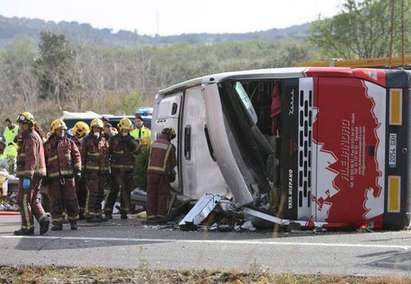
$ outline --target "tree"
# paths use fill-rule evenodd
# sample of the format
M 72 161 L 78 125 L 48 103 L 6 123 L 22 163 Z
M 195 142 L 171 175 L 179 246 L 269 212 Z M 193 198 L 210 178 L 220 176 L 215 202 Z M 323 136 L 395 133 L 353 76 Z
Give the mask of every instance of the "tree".
M 77 81 L 75 69 L 75 52 L 70 43 L 63 34 L 57 34 L 49 32 L 42 32 L 39 45 L 40 55 L 34 62 L 35 73 L 38 79 L 40 91 L 40 98 L 45 99 L 54 99 L 56 102 L 60 110 L 62 110 L 62 102 L 68 99 L 71 91 L 76 87 Z
M 399 48 L 401 20 L 400 13 L 401 6 L 400 1 L 382 0 L 345 0 L 343 4 L 341 13 L 329 19 L 319 19 L 312 24 L 310 38 L 311 42 L 318 47 L 325 56 L 333 57 L 352 58 L 367 58 L 388 56 L 390 51 L 391 21 L 391 4 L 394 5 L 394 19 L 392 32 L 394 45 L 394 53 L 398 53 Z M 410 0 L 405 0 L 405 7 L 406 23 L 409 19 L 409 14 Z

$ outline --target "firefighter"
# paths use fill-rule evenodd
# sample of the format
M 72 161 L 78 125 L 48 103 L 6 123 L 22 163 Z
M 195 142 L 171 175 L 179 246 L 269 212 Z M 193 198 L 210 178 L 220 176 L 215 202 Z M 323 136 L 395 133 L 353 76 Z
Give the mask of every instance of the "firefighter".
M 171 144 L 171 140 L 175 138 L 176 134 L 174 128 L 164 128 L 156 141 L 151 146 L 148 162 L 147 175 L 147 202 L 146 206 L 147 212 L 147 221 L 151 223 L 162 222 L 166 221 L 166 217 L 168 212 L 168 202 L 170 191 L 170 182 L 175 180 L 174 168 L 176 165 L 176 153 L 174 145 Z
M 5 121 L 7 125 L 4 130 L 3 135 L 6 145 L 8 145 L 13 142 L 15 142 L 15 139 L 18 133 L 18 129 L 19 129 L 17 125 L 13 123 L 12 122 L 8 117 Z
M 104 127 L 103 134 L 106 138 L 108 140 L 112 137 L 116 135 L 117 133 L 118 135 L 118 133 L 117 129 L 113 127 L 110 123 L 106 122 L 105 124 L 104 122 Z
M 144 126 L 144 121 L 142 117 L 142 116 L 137 113 L 135 115 L 135 129 L 133 129 L 130 133 L 130 134 L 133 138 L 138 140 L 140 143 L 145 144 L 149 144 L 151 133 L 150 129 Z
M 111 175 L 113 179 L 112 187 L 105 203 L 105 214 L 108 219 L 112 218 L 113 207 L 117 198 L 118 193 L 120 192 L 120 209 L 121 219 L 127 219 L 127 214 L 130 209 L 130 196 L 133 186 L 132 179 L 133 181 L 134 155 L 138 146 L 138 142 L 130 136 L 130 131 L 132 128 L 132 122 L 127 118 L 122 118 L 118 125 L 119 131 L 120 133 L 112 137 L 109 141 L 109 154 L 111 171 Z
M 88 222 L 101 222 L 107 220 L 102 216 L 101 204 L 104 198 L 104 186 L 109 173 L 108 152 L 108 147 L 109 147 L 107 139 L 103 136 L 103 128 L 104 126 L 102 120 L 98 119 L 93 119 L 91 123 L 91 132 L 83 138 L 81 149 L 81 155 L 84 175 L 87 192 L 87 196 L 85 210 L 85 216 Z
M 44 151 L 42 139 L 40 135 L 35 129 L 36 127 L 33 115 L 28 112 L 23 112 L 18 117 L 17 121 L 19 124 L 17 165 L 16 176 L 19 177 L 18 201 L 22 223 L 21 229 L 14 232 L 15 235 L 34 235 L 33 213 L 40 225 L 40 235 L 45 234 L 49 228 L 49 219 L 44 210 L 40 202 L 39 193 L 42 179 L 46 174 Z
M 66 136 L 67 127 L 63 120 L 57 119 L 51 123 L 51 135 L 45 144 L 45 152 L 47 172 L 48 190 L 51 205 L 52 225 L 51 231 L 58 231 L 62 230 L 64 221 L 63 214 L 65 209 L 70 224 L 71 230 L 77 230 L 77 221 L 79 217 L 79 207 L 76 194 L 75 181 L 75 176 L 81 176 L 81 160 L 79 150 L 74 141 Z
M 79 205 L 79 219 L 82 220 L 84 219 L 85 206 L 86 202 L 87 195 L 87 191 L 85 183 L 84 177 L 80 176 L 76 176 L 76 182 L 75 180 L 77 197 Z M 84 137 L 90 133 L 90 129 L 87 123 L 86 123 L 82 121 L 78 121 L 74 126 L 72 129 L 72 139 L 78 148 L 81 149 L 81 144 Z

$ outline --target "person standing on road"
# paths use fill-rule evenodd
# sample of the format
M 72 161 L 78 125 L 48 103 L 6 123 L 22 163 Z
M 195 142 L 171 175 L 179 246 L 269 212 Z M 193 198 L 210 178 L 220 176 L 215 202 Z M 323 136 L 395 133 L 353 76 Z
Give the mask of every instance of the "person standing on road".
M 151 146 L 148 162 L 147 175 L 147 203 L 146 207 L 147 213 L 147 221 L 153 223 L 166 221 L 166 219 L 168 212 L 168 202 L 170 191 L 170 182 L 174 182 L 175 178 L 174 169 L 176 165 L 176 151 L 174 145 L 170 143 L 176 136 L 175 130 L 172 128 L 164 128 L 156 141 Z
M 48 190 L 51 206 L 52 221 L 53 225 L 51 231 L 59 231 L 63 229 L 63 214 L 65 210 L 70 224 L 71 230 L 77 230 L 77 221 L 79 218 L 79 207 L 76 194 L 75 183 L 75 176 L 81 177 L 81 161 L 79 149 L 74 142 L 66 136 L 67 127 L 63 120 L 57 119 L 51 123 L 51 135 L 45 144 L 45 152 L 47 172 Z
M 130 133 L 130 134 L 133 138 L 137 140 L 142 144 L 149 144 L 151 133 L 150 129 L 144 126 L 144 121 L 142 117 L 142 116 L 137 113 L 136 115 L 135 113 L 135 129 L 133 129 Z
M 81 155 L 84 175 L 87 191 L 87 195 L 85 216 L 88 222 L 99 222 L 106 221 L 102 214 L 101 205 L 104 198 L 104 187 L 109 171 L 108 149 L 109 147 L 108 142 L 102 133 L 104 125 L 101 119 L 93 119 L 91 123 L 91 132 L 82 140 Z
M 75 176 L 76 180 L 75 179 L 77 197 L 79 205 L 79 219 L 82 220 L 85 218 L 84 216 L 86 200 L 87 196 L 87 191 L 85 183 L 85 180 L 83 176 Z M 81 149 L 81 144 L 84 137 L 90 133 L 90 129 L 87 123 L 86 123 L 82 121 L 78 121 L 74 126 L 72 129 L 72 139 L 78 148 L 79 149 Z
M 15 124 L 8 118 L 5 121 L 7 125 L 4 130 L 3 135 L 3 136 L 5 140 L 5 144 L 8 145 L 11 143 L 15 142 L 15 138 L 17 137 L 19 127 Z
M 45 234 L 49 228 L 49 219 L 44 210 L 40 202 L 39 193 L 42 179 L 46 174 L 45 158 L 42 138 L 39 133 L 35 129 L 37 128 L 32 114 L 28 112 L 23 112 L 18 117 L 17 121 L 19 124 L 18 150 L 16 176 L 19 177 L 18 200 L 22 222 L 21 229 L 14 232 L 15 235 L 34 235 L 34 226 L 33 213 L 40 225 L 40 235 Z
M 127 215 L 130 209 L 130 194 L 132 190 L 133 182 L 133 173 L 135 153 L 139 144 L 130 135 L 130 131 L 132 127 L 132 122 L 127 118 L 122 118 L 118 125 L 120 133 L 112 137 L 109 141 L 109 154 L 111 171 L 111 175 L 113 179 L 113 185 L 107 198 L 105 204 L 105 214 L 108 219 L 112 219 L 113 207 L 117 198 L 118 193 L 120 192 L 120 209 L 121 219 L 127 219 Z

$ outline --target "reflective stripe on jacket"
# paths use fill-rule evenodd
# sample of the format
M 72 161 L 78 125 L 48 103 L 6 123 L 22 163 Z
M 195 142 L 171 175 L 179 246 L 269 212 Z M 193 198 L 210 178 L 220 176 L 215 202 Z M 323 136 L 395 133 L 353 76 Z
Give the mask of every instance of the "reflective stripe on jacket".
M 166 137 L 165 135 L 160 135 L 160 137 L 151 145 L 150 150 L 147 172 L 149 173 L 164 174 L 169 174 L 172 169 L 176 166 L 176 156 L 174 147 Z
M 14 125 L 14 128 L 12 128 L 6 127 L 3 133 L 3 136 L 5 140 L 6 145 L 8 145 L 10 143 L 14 142 L 15 137 L 17 136 L 19 127 L 16 125 Z
M 44 153 L 43 143 L 41 138 L 37 132 L 33 130 L 27 130 L 22 133 L 21 138 L 18 144 L 17 165 L 16 176 L 21 177 L 26 177 L 33 178 L 34 174 L 37 174 L 41 176 L 45 176 L 46 174 L 45 158 Z
M 145 137 L 151 137 L 151 131 L 150 129 L 145 127 L 145 126 L 140 127 L 142 128 L 136 128 L 131 131 L 130 134 L 134 139 L 141 139 Z
M 69 176 L 73 176 L 75 169 L 80 171 L 81 167 L 81 163 L 80 152 L 74 141 L 66 137 L 62 138 L 52 135 L 45 144 L 45 151 L 47 171 L 47 176 L 51 178 Z
M 109 140 L 109 151 L 110 165 L 112 170 L 117 169 L 121 169 L 132 170 L 134 167 L 135 159 L 135 155 L 138 145 L 138 144 L 130 135 L 124 136 L 118 134 L 114 136 Z
M 100 136 L 99 138 L 95 137 L 92 132 L 84 137 L 82 142 L 81 151 L 82 166 L 85 171 L 91 171 L 108 172 L 109 169 L 108 150 L 109 147 L 108 142 L 104 136 Z

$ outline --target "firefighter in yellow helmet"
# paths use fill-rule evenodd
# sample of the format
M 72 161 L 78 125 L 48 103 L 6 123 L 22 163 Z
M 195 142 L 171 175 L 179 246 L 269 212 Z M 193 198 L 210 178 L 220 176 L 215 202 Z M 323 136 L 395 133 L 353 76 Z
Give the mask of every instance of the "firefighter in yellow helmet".
M 101 204 L 104 198 L 104 188 L 109 172 L 109 166 L 108 151 L 109 147 L 107 139 L 103 136 L 103 129 L 104 125 L 102 119 L 93 119 L 90 124 L 91 132 L 86 136 L 83 139 L 81 147 L 81 155 L 85 182 L 87 190 L 87 196 L 85 210 L 85 216 L 88 222 L 100 222 L 106 220 L 102 214 Z
M 62 230 L 64 221 L 63 214 L 65 210 L 69 220 L 70 226 L 72 230 L 77 230 L 77 221 L 79 217 L 79 207 L 76 194 L 75 181 L 75 176 L 81 176 L 81 163 L 80 152 L 74 141 L 67 137 L 67 127 L 63 120 L 57 119 L 51 123 L 50 131 L 51 135 L 45 144 L 44 143 L 47 171 L 48 191 L 48 195 L 50 199 L 50 205 L 53 224 L 51 230 L 56 231 Z
M 151 146 L 148 162 L 147 175 L 147 202 L 146 206 L 147 212 L 147 221 L 153 223 L 166 221 L 168 210 L 168 202 L 170 191 L 170 182 L 175 181 L 175 174 L 174 169 L 176 165 L 176 151 L 174 146 L 171 142 L 176 136 L 175 130 L 172 128 L 164 128 L 159 136 Z
M 34 229 L 33 214 L 40 225 L 40 234 L 46 233 L 49 228 L 49 219 L 42 206 L 40 200 L 40 191 L 41 181 L 46 174 L 45 158 L 42 138 L 36 130 L 35 120 L 32 114 L 28 112 L 24 112 L 18 115 L 17 121 L 19 125 L 17 163 L 16 176 L 19 177 L 18 201 L 22 222 L 21 229 L 14 232 L 15 235 L 34 235 Z
M 132 123 L 129 119 L 124 117 L 120 121 L 118 125 L 119 133 L 109 139 L 109 154 L 112 178 L 113 178 L 113 185 L 105 203 L 105 213 L 107 218 L 112 218 L 112 213 L 114 204 L 117 198 L 118 193 L 120 193 L 120 213 L 122 219 L 127 219 L 127 214 L 130 209 L 130 195 L 133 185 L 132 181 L 133 179 L 134 158 L 138 145 L 137 141 L 132 138 L 129 131 L 132 129 Z
M 87 191 L 85 183 L 85 180 L 83 176 L 80 176 L 76 177 L 76 190 L 79 206 L 79 216 L 80 220 L 83 220 L 84 218 L 85 207 L 87 195 Z M 81 148 L 81 144 L 84 137 L 90 133 L 90 129 L 89 125 L 85 122 L 81 121 L 77 121 L 72 130 L 72 139 L 80 150 Z
M 73 138 L 72 138 L 78 147 L 80 147 L 81 143 L 81 141 L 86 135 L 90 133 L 90 128 L 87 123 L 86 123 L 82 121 L 78 121 L 74 126 L 72 129 L 72 132 Z

